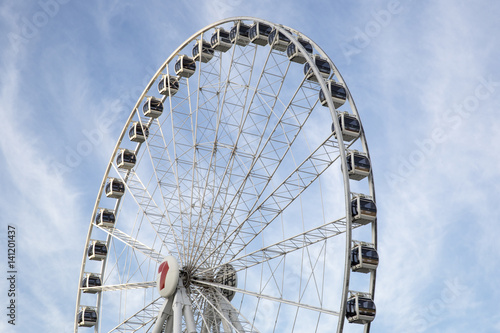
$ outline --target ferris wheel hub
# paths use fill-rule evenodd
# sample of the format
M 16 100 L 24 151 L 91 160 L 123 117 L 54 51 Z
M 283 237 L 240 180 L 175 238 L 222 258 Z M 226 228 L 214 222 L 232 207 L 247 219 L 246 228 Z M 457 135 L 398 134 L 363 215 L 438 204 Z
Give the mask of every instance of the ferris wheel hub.
M 180 271 L 180 277 L 183 285 L 188 291 L 192 281 L 196 279 L 196 276 L 194 270 L 195 270 L 193 266 L 191 265 L 186 265 L 185 267 L 184 265 Z

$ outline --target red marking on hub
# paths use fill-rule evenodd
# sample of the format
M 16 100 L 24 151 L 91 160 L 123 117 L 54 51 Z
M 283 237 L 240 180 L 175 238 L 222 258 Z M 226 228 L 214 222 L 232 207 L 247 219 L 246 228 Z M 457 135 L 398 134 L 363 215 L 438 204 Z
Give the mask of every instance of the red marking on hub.
M 161 273 L 160 282 L 160 290 L 163 290 L 165 286 L 165 278 L 168 272 L 169 268 L 167 261 L 165 261 L 159 266 L 158 273 Z

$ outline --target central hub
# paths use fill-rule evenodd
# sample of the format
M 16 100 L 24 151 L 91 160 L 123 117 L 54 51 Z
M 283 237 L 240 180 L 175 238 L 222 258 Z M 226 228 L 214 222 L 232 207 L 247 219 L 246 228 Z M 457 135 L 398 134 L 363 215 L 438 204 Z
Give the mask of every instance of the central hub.
M 184 286 L 187 289 L 185 290 L 189 290 L 189 287 L 194 276 L 194 267 L 190 265 L 185 265 L 180 272 L 180 277 Z
M 190 294 L 190 287 L 192 283 L 201 282 L 196 285 L 206 288 L 214 288 L 202 282 L 215 283 L 229 287 L 229 288 L 219 287 L 220 292 L 230 301 L 234 298 L 236 291 L 231 289 L 232 288 L 237 288 L 237 272 L 231 264 L 225 264 L 210 272 L 209 270 L 200 274 L 193 265 L 187 265 L 182 267 L 179 271 L 179 276 L 186 291 Z

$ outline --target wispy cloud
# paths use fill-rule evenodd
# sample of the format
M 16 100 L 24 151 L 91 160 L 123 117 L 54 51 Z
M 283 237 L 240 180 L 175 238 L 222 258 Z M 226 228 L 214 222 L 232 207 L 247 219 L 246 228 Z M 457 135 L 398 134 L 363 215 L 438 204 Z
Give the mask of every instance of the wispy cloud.
M 17 101 L 22 97 L 19 73 L 14 69 L 3 73 L 8 80 L 8 84 L 1 87 L 0 98 L 3 107 L 7 112 L 2 112 L 2 124 L 10 124 L 4 128 L 3 137 L 0 144 L 4 162 L 3 170 L 5 179 L 9 179 L 8 194 L 3 196 L 1 203 L 5 224 L 17 226 L 17 255 L 18 282 L 18 325 L 29 330 L 30 325 L 48 320 L 46 315 L 37 309 L 44 308 L 51 312 L 54 322 L 65 322 L 69 312 L 63 313 L 60 303 L 71 299 L 70 294 L 76 282 L 70 282 L 69 276 L 76 274 L 79 264 L 70 255 L 75 252 L 74 244 L 83 242 L 73 223 L 78 223 L 82 217 L 79 203 L 80 193 L 71 182 L 52 174 L 50 168 L 45 159 L 46 149 L 37 138 L 42 136 L 38 133 L 30 130 L 23 126 L 23 118 L 16 117 Z M 34 109 L 24 109 L 26 119 L 35 113 Z M 53 276 L 64 278 L 59 283 L 52 283 Z
M 31 44 L 22 44 L 22 49 L 17 50 L 9 49 L 2 55 L 2 83 L 0 87 L 0 99 L 2 106 L 1 120 L 4 125 L 0 146 L 4 162 L 2 166 L 2 183 L 8 191 L 2 198 L 1 203 L 5 224 L 15 225 L 17 230 L 17 259 L 18 280 L 16 300 L 18 307 L 16 328 L 27 332 L 33 328 L 42 326 L 60 331 L 69 331 L 72 325 L 78 273 L 89 216 L 88 208 L 92 203 L 94 194 L 87 194 L 89 188 L 95 190 L 98 186 L 82 187 L 85 182 L 82 168 L 99 158 L 99 147 L 109 140 L 109 127 L 102 131 L 99 142 L 94 142 L 89 153 L 80 152 L 82 163 L 67 166 L 68 146 L 77 152 L 86 138 L 85 134 L 93 131 L 105 112 L 117 117 L 102 105 L 114 103 L 111 99 L 104 100 L 101 105 L 92 105 L 89 101 L 92 90 L 89 85 L 87 66 L 76 57 L 74 44 L 53 43 L 50 48 L 41 48 L 37 58 L 32 53 L 39 45 L 34 36 Z M 62 173 L 54 169 L 54 160 L 69 167 L 70 172 Z M 10 20 L 10 26 L 15 28 L 18 22 L 16 18 Z M 3 7 L 3 13 L 9 13 L 11 9 Z M 109 157 L 109 153 L 100 163 L 105 163 Z M 39 31 L 39 40 L 45 31 Z M 86 194 L 90 198 L 83 199 Z
M 382 38 L 372 46 L 372 63 L 380 72 L 383 78 L 376 87 L 385 98 L 381 103 L 370 107 L 383 117 L 385 132 L 379 133 L 384 139 L 383 146 L 374 148 L 371 153 L 384 159 L 375 163 L 383 170 L 376 175 L 382 211 L 379 219 L 381 247 L 381 266 L 379 270 L 377 289 L 378 304 L 384 307 L 378 324 L 385 326 L 385 316 L 396 318 L 413 318 L 408 328 L 408 321 L 395 321 L 400 330 L 411 332 L 431 331 L 441 324 L 451 325 L 456 312 L 471 310 L 481 306 L 482 301 L 473 301 L 476 296 L 469 283 L 478 278 L 471 269 L 477 265 L 474 260 L 479 253 L 464 260 L 453 260 L 471 250 L 463 244 L 477 244 L 484 255 L 488 247 L 485 243 L 487 233 L 493 232 L 491 225 L 485 227 L 479 220 L 487 219 L 491 211 L 487 208 L 497 171 L 486 166 L 499 160 L 493 152 L 491 133 L 500 125 L 493 115 L 496 98 L 496 79 L 487 72 L 484 63 L 476 60 L 474 50 L 481 48 L 478 39 L 468 31 L 470 13 L 465 7 L 442 3 L 423 7 L 419 13 L 410 11 L 408 15 L 425 16 L 427 20 L 416 29 L 408 25 L 390 33 L 390 39 Z M 451 293 L 448 286 L 453 280 L 458 284 L 454 299 L 445 295 Z M 455 110 L 457 105 L 465 108 L 462 113 Z M 450 125 L 450 116 L 454 116 L 455 126 Z M 476 227 L 486 231 L 473 232 Z

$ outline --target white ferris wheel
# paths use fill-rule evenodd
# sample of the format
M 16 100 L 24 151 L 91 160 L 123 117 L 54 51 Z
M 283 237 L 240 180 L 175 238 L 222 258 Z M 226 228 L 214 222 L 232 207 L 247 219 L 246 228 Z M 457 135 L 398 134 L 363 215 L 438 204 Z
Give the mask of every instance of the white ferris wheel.
M 89 227 L 78 283 L 74 332 L 207 332 L 368 332 L 375 315 L 375 278 L 378 261 L 375 193 L 367 143 L 359 115 L 345 82 L 332 61 L 318 45 L 297 30 L 257 18 L 235 17 L 211 24 L 190 37 L 172 53 L 154 75 L 135 105 L 118 139 L 100 186 Z

